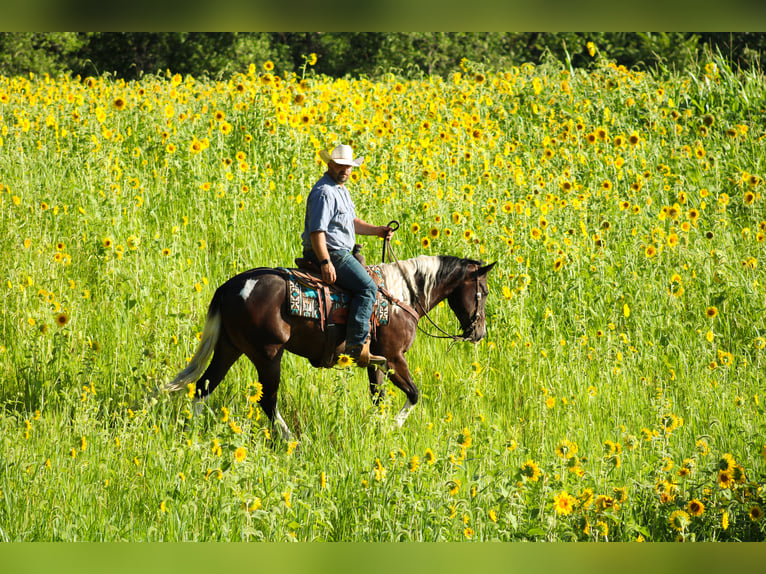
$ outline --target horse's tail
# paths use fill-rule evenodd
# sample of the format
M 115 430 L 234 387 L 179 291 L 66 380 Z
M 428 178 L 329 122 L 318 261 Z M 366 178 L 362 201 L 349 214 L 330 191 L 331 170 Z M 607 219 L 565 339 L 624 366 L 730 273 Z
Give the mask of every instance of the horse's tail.
M 165 390 L 172 392 L 185 389 L 188 384 L 197 382 L 203 373 L 219 338 L 221 327 L 221 316 L 218 304 L 217 297 L 214 297 L 209 307 L 200 342 L 192 358 L 186 368 L 179 372 L 175 379 L 166 385 Z

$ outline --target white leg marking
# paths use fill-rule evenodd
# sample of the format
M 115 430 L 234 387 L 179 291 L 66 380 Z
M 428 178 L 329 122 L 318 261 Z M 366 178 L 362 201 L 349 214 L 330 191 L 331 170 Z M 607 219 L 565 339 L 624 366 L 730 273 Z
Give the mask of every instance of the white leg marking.
M 240 296 L 245 300 L 248 299 L 251 292 L 258 282 L 258 279 L 248 279 L 240 292 Z
M 402 427 L 410 412 L 414 405 L 407 399 L 404 405 L 400 411 L 395 418 L 395 422 L 400 429 Z
M 275 414 L 273 423 L 279 432 L 281 437 L 284 441 L 289 442 L 293 439 L 292 435 L 290 431 L 277 408 L 275 408 Z

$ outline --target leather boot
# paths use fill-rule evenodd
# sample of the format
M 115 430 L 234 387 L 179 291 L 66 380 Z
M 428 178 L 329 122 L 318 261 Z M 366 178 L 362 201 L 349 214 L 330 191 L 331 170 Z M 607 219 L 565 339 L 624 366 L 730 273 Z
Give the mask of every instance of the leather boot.
M 370 346 L 369 342 L 365 342 L 364 345 L 357 345 L 347 348 L 346 353 L 353 360 L 358 367 L 363 367 L 374 366 L 387 371 L 387 361 L 385 357 L 374 355 L 370 353 Z

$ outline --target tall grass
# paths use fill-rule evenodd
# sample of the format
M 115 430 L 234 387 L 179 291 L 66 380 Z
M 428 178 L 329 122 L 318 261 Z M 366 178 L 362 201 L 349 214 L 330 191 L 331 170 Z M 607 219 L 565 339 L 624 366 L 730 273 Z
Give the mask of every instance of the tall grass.
M 591 70 L 569 70 L 556 63 L 491 72 L 465 61 L 450 79 L 333 80 L 315 75 L 282 78 L 254 68 L 217 83 L 167 73 L 128 83 L 106 77 L 78 79 L 35 77 L 0 78 L 0 256 L 3 262 L 0 412 L 0 540 L 763 540 L 764 435 L 761 376 L 766 346 L 764 316 L 763 80 L 759 72 L 735 76 L 721 60 L 703 62 L 695 75 L 660 77 L 619 68 L 597 53 Z M 454 345 L 420 335 L 407 356 L 422 398 L 402 430 L 392 420 L 405 398 L 390 384 L 380 408 L 370 402 L 365 375 L 347 370 L 314 370 L 301 357 L 285 357 L 279 409 L 301 444 L 276 443 L 257 404 L 260 390 L 253 367 L 241 360 L 195 418 L 189 396 L 147 398 L 185 366 L 198 341 L 209 299 L 220 282 L 254 266 L 289 266 L 297 254 L 306 194 L 323 169 L 317 151 L 344 142 L 368 158 L 349 183 L 361 218 L 373 222 L 402 221 L 394 246 L 399 257 L 446 253 L 496 262 L 487 309 L 489 335 L 480 345 Z M 438 324 L 458 329 L 447 307 L 436 308 Z M 365 239 L 368 262 L 376 261 L 381 244 Z

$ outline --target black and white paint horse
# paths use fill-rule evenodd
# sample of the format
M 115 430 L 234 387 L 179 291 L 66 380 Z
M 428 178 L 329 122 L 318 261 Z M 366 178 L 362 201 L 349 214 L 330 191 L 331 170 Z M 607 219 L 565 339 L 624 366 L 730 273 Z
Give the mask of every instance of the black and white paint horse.
M 237 359 L 244 353 L 256 367 L 263 392 L 261 407 L 285 440 L 290 440 L 292 436 L 277 407 L 282 355 L 285 350 L 309 359 L 315 365 L 320 364 L 323 334 L 317 320 L 290 315 L 287 305 L 285 271 L 268 268 L 256 268 L 231 278 L 217 289 L 210 303 L 200 343 L 190 362 L 165 389 L 173 391 L 186 389 L 188 384 L 196 382 L 196 397 L 202 399 L 214 390 Z M 378 266 L 391 301 L 389 324 L 378 326 L 370 351 L 387 359 L 389 368 L 386 374 L 375 368 L 367 368 L 372 399 L 377 404 L 381 398 L 381 385 L 385 375 L 406 394 L 406 402 L 395 418 L 398 427 L 402 425 L 420 396 L 404 356 L 414 341 L 419 320 L 445 298 L 461 324 L 462 334 L 453 338 L 473 342 L 479 342 L 486 334 L 485 303 L 488 292 L 487 275 L 495 264 L 485 265 L 479 261 L 449 256 L 421 256 Z M 338 353 L 343 350 L 342 341 Z

